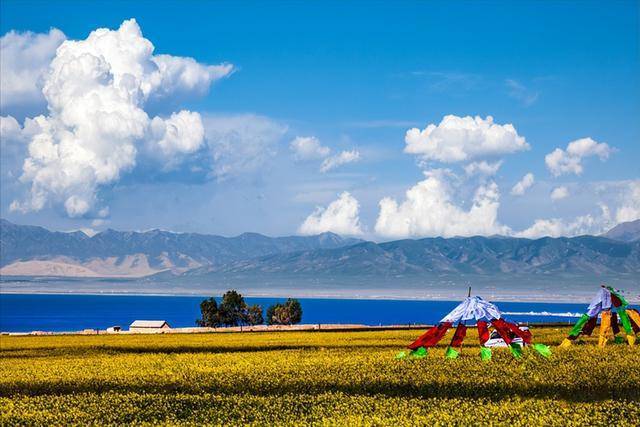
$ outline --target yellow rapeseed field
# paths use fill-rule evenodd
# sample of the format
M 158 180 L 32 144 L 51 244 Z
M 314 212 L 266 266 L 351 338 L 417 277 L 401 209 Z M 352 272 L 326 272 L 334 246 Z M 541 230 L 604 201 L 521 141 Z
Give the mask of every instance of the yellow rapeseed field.
M 444 345 L 430 351 L 427 358 L 416 360 L 395 360 L 394 355 L 421 332 L 417 331 L 333 332 L 288 332 L 274 333 L 0 337 L 0 425 L 137 424 L 297 425 L 302 424 L 363 425 L 460 425 L 479 424 L 510 425 L 640 425 L 640 348 L 614 344 L 600 350 L 592 341 L 563 350 L 555 348 L 553 356 L 547 360 L 526 349 L 523 360 L 514 360 L 508 351 L 495 350 L 492 362 L 480 362 L 475 332 L 471 329 L 464 348 L 458 360 L 444 360 Z M 558 345 L 568 329 L 533 329 L 535 342 Z

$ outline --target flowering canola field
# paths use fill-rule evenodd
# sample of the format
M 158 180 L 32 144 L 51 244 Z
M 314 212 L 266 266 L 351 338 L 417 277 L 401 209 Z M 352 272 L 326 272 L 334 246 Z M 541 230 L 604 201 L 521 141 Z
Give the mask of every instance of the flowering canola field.
M 297 425 L 302 424 L 372 425 L 479 424 L 510 425 L 640 425 L 640 348 L 612 344 L 601 350 L 588 338 L 586 344 L 564 349 L 553 348 L 553 356 L 546 360 L 527 350 L 522 360 L 514 360 L 508 351 L 495 350 L 491 362 L 480 362 L 478 345 L 466 345 L 458 360 L 443 360 L 446 343 L 430 351 L 424 360 L 395 360 L 394 355 L 419 335 L 420 331 L 378 331 L 374 332 L 290 332 L 273 333 L 0 337 L 0 425 L 137 424 Z M 535 341 L 555 346 L 560 343 L 569 329 L 538 328 L 533 330 Z M 477 342 L 474 329 L 469 331 L 468 343 Z

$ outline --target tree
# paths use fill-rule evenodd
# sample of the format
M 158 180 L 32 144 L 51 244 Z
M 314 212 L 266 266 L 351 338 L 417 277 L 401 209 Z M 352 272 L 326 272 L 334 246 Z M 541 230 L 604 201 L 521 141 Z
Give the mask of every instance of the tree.
M 244 323 L 246 310 L 246 304 L 241 294 L 234 290 L 228 290 L 223 296 L 222 301 L 219 307 L 220 321 L 223 325 L 230 326 L 238 326 Z
M 259 305 L 255 304 L 247 308 L 246 318 L 245 320 L 247 324 L 252 326 L 264 323 L 263 312 L 263 308 Z
M 216 300 L 213 297 L 203 300 L 200 305 L 201 313 L 201 319 L 197 319 L 196 322 L 197 325 L 203 327 L 216 327 L 220 325 L 219 318 L 219 312 Z
M 282 305 L 280 304 L 275 304 L 268 307 L 266 313 L 266 320 L 268 325 L 273 325 L 277 323 L 274 323 L 274 316 L 276 308 L 280 307 Z
M 277 303 L 269 307 L 267 311 L 267 323 L 270 325 L 290 325 L 300 323 L 302 316 L 302 307 L 298 300 L 289 298 L 284 304 Z
M 200 306 L 201 310 L 201 319 L 196 320 L 196 325 L 204 327 L 235 326 L 248 324 L 253 325 L 262 324 L 264 320 L 262 312 L 262 307 L 258 305 L 247 306 L 241 294 L 234 290 L 229 290 L 223 296 L 219 306 L 214 298 L 209 298 L 201 302 Z
M 287 306 L 289 314 L 289 324 L 297 324 L 301 322 L 302 318 L 302 308 L 300 303 L 297 299 L 293 299 L 289 298 L 285 304 Z

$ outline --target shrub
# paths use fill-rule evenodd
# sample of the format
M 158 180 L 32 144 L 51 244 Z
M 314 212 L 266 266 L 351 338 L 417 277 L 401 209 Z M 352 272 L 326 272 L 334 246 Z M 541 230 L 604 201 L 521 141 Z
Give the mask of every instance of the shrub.
M 289 298 L 284 304 L 276 304 L 269 307 L 267 311 L 267 323 L 270 325 L 291 325 L 300 323 L 302 319 L 302 308 L 300 302 L 296 299 Z

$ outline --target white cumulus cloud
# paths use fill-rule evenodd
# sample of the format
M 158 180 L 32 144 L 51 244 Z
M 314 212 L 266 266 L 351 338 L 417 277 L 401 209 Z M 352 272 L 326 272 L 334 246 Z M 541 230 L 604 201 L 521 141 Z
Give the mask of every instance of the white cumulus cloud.
M 582 159 L 586 157 L 596 156 L 602 161 L 606 161 L 613 150 L 607 143 L 599 143 L 591 138 L 582 138 L 577 140 L 570 142 L 565 150 L 558 148 L 545 156 L 545 163 L 550 172 L 555 176 L 559 176 L 565 174 L 573 174 L 580 175 L 583 171 Z
M 472 176 L 470 175 L 492 176 L 496 174 L 501 166 L 503 162 L 502 160 L 491 163 L 486 161 L 473 162 L 465 166 L 464 169 L 467 175 Z
M 460 236 L 504 234 L 509 234 L 509 229 L 498 222 L 499 194 L 498 187 L 494 181 L 480 186 L 476 189 L 470 209 L 465 209 L 453 201 L 453 192 L 446 179 L 447 171 L 433 170 L 425 173 L 426 179 L 418 183 L 407 191 L 405 200 L 400 203 L 389 197 L 382 199 L 379 204 L 380 210 L 374 230 L 381 236 L 393 238 L 441 236 L 445 237 Z
M 565 186 L 561 186 L 554 188 L 550 194 L 550 198 L 555 201 L 563 199 L 569 196 L 569 192 L 567 187 Z
M 293 153 L 296 160 L 301 161 L 322 159 L 326 157 L 330 154 L 330 148 L 321 144 L 318 138 L 312 136 L 310 137 L 305 137 L 297 136 L 290 144 L 290 148 Z
M 359 203 L 350 193 L 345 191 L 340 195 L 338 199 L 333 201 L 325 208 L 319 207 L 310 215 L 305 220 L 298 230 L 300 234 L 307 235 L 311 235 L 326 232 L 331 232 L 344 235 L 361 235 L 363 233 L 359 218 Z
M 490 115 L 484 119 L 478 116 L 474 117 L 460 117 L 453 115 L 446 115 L 439 124 L 430 124 L 423 130 L 414 128 L 407 131 L 405 137 L 405 152 L 418 155 L 424 160 L 438 161 L 448 163 L 467 161 L 483 157 L 502 155 L 530 149 L 524 137 L 520 136 L 512 124 L 501 125 L 495 123 Z
M 96 29 L 84 40 L 67 40 L 60 45 L 43 78 L 42 91 L 50 114 L 33 119 L 39 130 L 31 137 L 21 179 L 23 183 L 30 185 L 30 194 L 23 200 L 12 202 L 12 209 L 23 211 L 41 210 L 47 203 L 63 205 L 68 215 L 74 217 L 86 215 L 95 209 L 98 188 L 118 181 L 123 173 L 135 167 L 140 148 L 147 147 L 161 155 L 167 164 L 174 162 L 177 154 L 191 153 L 202 145 L 204 134 L 200 114 L 187 111 L 174 112 L 169 118 L 155 117 L 151 119 L 145 110 L 146 103 L 151 98 L 183 95 L 186 91 L 196 95 L 205 91 L 212 82 L 230 73 L 232 69 L 231 65 L 209 66 L 196 63 L 193 59 L 153 54 L 154 46 L 148 39 L 144 38 L 136 21 L 132 19 L 123 22 L 117 31 L 104 28 Z
M 10 116 L 0 116 L 0 142 L 3 148 L 7 144 L 17 141 L 24 140 L 22 127 L 19 123 L 14 117 Z
M 195 152 L 203 145 L 204 139 L 204 127 L 199 112 L 180 111 L 171 115 L 168 119 L 163 119 L 155 116 L 151 122 L 151 131 L 153 135 L 152 145 L 157 146 L 165 158 L 171 159 L 178 154 L 183 153 L 187 154 Z
M 618 223 L 622 222 L 633 221 L 640 218 L 640 180 L 639 180 L 629 182 L 626 189 L 622 193 L 620 206 L 616 209 L 616 220 Z
M 59 45 L 65 40 L 65 36 L 60 30 L 53 28 L 47 33 L 38 34 L 30 32 L 22 33 L 11 31 L 0 38 L 0 88 L 0 107 L 5 111 L 11 107 L 18 106 L 44 104 L 42 89 L 45 75 Z
M 349 151 L 343 151 L 335 155 L 325 159 L 322 163 L 320 167 L 320 172 L 325 173 L 346 164 L 359 161 L 361 158 L 360 152 L 357 150 L 351 150 Z
M 516 237 L 533 238 L 550 237 L 573 236 L 589 234 L 596 235 L 603 232 L 609 222 L 600 217 L 588 214 L 578 217 L 572 220 L 563 220 L 558 218 L 546 219 L 537 219 L 532 226 L 522 231 L 514 234 Z
M 194 94 L 204 95 L 208 92 L 211 85 L 215 81 L 228 76 L 234 71 L 233 65 L 227 63 L 216 65 L 201 64 L 192 58 L 173 56 L 164 54 L 162 55 L 155 55 L 151 58 L 157 67 L 157 69 L 150 79 L 152 83 L 151 93 L 156 97 L 161 98 L 170 96 L 174 96 L 178 93 Z
M 511 190 L 511 194 L 517 196 L 524 195 L 527 190 L 534 184 L 535 180 L 533 173 L 528 173 L 523 176 L 523 178 L 514 185 Z

